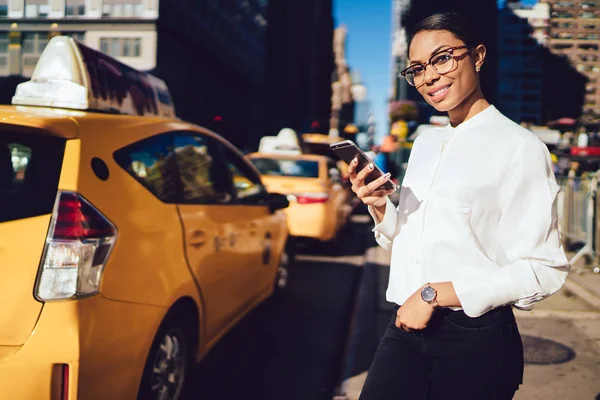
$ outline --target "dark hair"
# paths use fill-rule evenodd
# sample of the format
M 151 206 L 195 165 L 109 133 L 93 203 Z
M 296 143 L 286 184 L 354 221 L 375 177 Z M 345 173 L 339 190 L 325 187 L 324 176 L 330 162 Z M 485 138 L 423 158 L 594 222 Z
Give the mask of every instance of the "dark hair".
M 409 37 L 408 46 L 409 50 L 413 39 L 416 34 L 422 31 L 449 31 L 456 37 L 470 47 L 475 47 L 482 43 L 480 36 L 473 24 L 467 18 L 460 14 L 452 12 L 444 12 L 431 15 L 423 19 L 409 29 Z

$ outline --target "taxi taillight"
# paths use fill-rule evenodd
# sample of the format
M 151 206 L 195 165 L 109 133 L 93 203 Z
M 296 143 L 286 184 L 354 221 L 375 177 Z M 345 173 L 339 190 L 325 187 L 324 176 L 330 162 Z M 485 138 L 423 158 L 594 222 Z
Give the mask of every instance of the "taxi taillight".
M 98 210 L 80 195 L 73 192 L 60 191 L 57 197 L 43 256 L 36 291 L 37 298 L 42 301 L 72 299 L 80 298 L 95 294 L 99 291 L 102 274 L 106 262 L 114 245 L 117 234 L 115 226 Z
M 314 193 L 309 192 L 307 193 L 300 193 L 295 195 L 298 204 L 311 204 L 324 203 L 328 201 L 329 197 L 328 193 L 322 193 L 318 192 Z

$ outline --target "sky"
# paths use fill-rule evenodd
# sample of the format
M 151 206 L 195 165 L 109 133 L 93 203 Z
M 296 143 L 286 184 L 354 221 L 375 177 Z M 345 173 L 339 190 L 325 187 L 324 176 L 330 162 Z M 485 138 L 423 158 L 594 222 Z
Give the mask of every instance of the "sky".
M 380 138 L 387 129 L 386 114 L 388 93 L 390 85 L 391 21 L 391 0 L 334 0 L 334 11 L 335 25 L 345 24 L 348 29 L 347 48 L 347 59 L 351 69 L 360 71 L 368 92 L 368 97 L 372 104 L 373 110 L 377 123 L 377 134 Z
M 387 102 L 391 80 L 390 76 L 391 36 L 391 18 L 392 0 L 334 0 L 334 11 L 335 25 L 345 24 L 348 29 L 347 48 L 347 59 L 351 68 L 360 72 L 368 90 L 368 97 L 372 104 L 373 112 L 377 122 L 377 137 L 381 138 L 387 132 Z M 523 4 L 534 5 L 538 0 L 523 0 Z

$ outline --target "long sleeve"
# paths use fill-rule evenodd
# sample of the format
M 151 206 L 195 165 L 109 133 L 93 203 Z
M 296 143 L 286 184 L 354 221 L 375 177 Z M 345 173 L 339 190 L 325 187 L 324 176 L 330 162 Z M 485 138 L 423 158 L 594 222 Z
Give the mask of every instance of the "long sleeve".
M 502 212 L 498 226 L 496 251 L 494 255 L 498 268 L 490 272 L 486 272 L 472 276 L 462 276 L 452 281 L 465 313 L 471 317 L 477 317 L 492 309 L 505 304 L 513 304 L 518 308 L 530 309 L 537 302 L 559 290 L 565 281 L 570 267 L 561 244 L 558 229 L 558 221 L 555 201 L 560 188 L 556 183 L 552 170 L 548 152 L 540 141 L 533 137 L 525 139 L 515 153 L 514 160 L 506 166 L 510 171 L 503 188 Z
M 371 206 L 367 208 L 376 225 L 373 230 L 377 243 L 383 248 L 387 250 L 391 250 L 394 237 L 397 235 L 398 219 L 398 211 L 396 207 L 387 196 L 386 210 L 383 219 L 379 221 L 375 212 Z

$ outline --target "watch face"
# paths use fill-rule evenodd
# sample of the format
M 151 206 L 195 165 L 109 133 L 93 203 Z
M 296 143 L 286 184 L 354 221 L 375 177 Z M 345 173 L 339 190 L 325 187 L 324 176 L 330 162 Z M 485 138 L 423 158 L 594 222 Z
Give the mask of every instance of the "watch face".
M 422 289 L 421 296 L 424 301 L 429 302 L 433 301 L 436 296 L 436 292 L 431 286 L 427 286 Z

